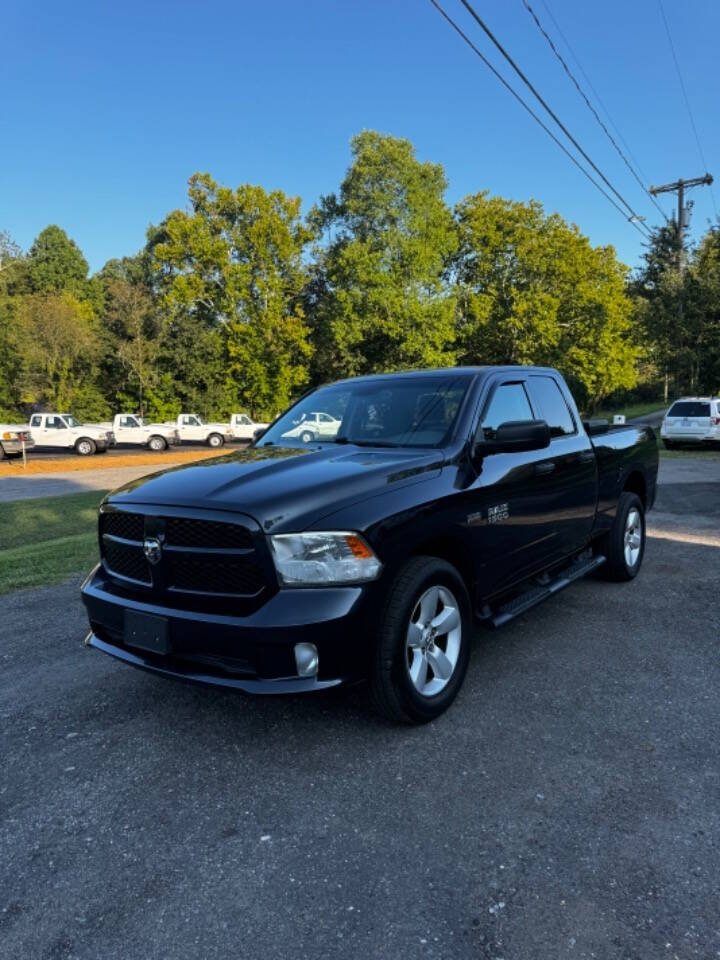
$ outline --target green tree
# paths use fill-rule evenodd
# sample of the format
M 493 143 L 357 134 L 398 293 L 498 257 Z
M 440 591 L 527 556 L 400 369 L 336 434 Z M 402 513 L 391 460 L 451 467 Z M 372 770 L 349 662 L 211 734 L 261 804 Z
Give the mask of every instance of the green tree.
M 20 326 L 18 318 L 20 299 L 15 290 L 22 286 L 25 269 L 25 259 L 19 246 L 15 243 L 7 232 L 3 231 L 0 235 L 0 420 L 14 420 L 20 418 L 20 404 L 21 398 L 20 383 L 24 366 L 24 358 L 19 346 L 19 334 Z
M 144 415 L 148 404 L 156 414 L 153 388 L 160 383 L 159 357 L 162 322 L 152 287 L 149 256 L 142 252 L 136 256 L 108 261 L 92 279 L 97 283 L 100 291 L 100 333 L 102 340 L 101 375 L 105 395 L 116 408 L 137 409 Z
M 691 252 L 678 236 L 675 223 L 671 222 L 653 231 L 642 258 L 643 262 L 632 279 L 629 289 L 635 299 L 638 321 L 642 334 L 644 356 L 663 383 L 664 398 L 667 403 L 671 387 L 676 395 L 693 388 L 699 362 L 698 349 L 699 327 L 701 323 L 696 276 L 685 267 Z
M 54 409 L 67 410 L 84 419 L 105 418 L 109 413 L 109 407 L 97 383 L 97 375 L 100 344 L 96 320 L 90 304 L 81 302 L 69 292 L 46 296 L 30 295 L 23 298 L 18 313 L 19 324 L 18 346 L 22 351 L 25 363 L 21 385 L 23 403 L 39 403 Z
M 108 315 L 112 322 L 113 331 L 117 337 L 115 355 L 123 373 L 125 392 L 133 398 L 132 407 L 139 410 L 140 415 L 144 416 L 148 392 L 157 381 L 158 374 L 157 363 L 159 351 L 158 331 L 155 322 L 152 299 L 143 287 L 122 279 L 117 279 L 108 287 L 109 301 Z
M 541 204 L 512 202 L 483 192 L 465 198 L 456 209 L 459 243 L 454 272 L 458 287 L 458 334 L 461 360 L 465 363 L 489 364 L 514 363 L 558 366 L 571 383 L 581 404 L 591 408 L 613 390 L 634 385 L 637 351 L 631 339 L 633 305 L 626 293 L 627 268 L 617 260 L 613 247 L 592 247 L 587 238 L 557 215 L 546 215 Z
M 240 402 L 254 413 L 278 411 L 307 380 L 307 362 L 311 351 L 300 299 L 305 277 L 302 257 L 310 236 L 300 219 L 300 200 L 278 191 L 267 192 L 259 186 L 243 185 L 234 190 L 217 184 L 208 174 L 195 174 L 189 181 L 190 212 L 173 211 L 158 228 L 150 231 L 148 245 L 162 309 L 168 313 L 165 343 L 180 394 L 191 384 L 201 384 L 206 409 L 226 413 Z
M 454 336 L 455 296 L 445 280 L 447 264 L 457 245 L 453 217 L 444 199 L 447 182 L 442 165 L 418 162 L 411 142 L 366 130 L 351 141 L 352 161 L 337 195 L 325 196 L 309 216 L 319 241 L 316 248 L 317 264 L 306 292 L 316 348 L 315 379 L 411 367 L 442 366 L 455 361 Z
M 50 225 L 39 234 L 31 246 L 28 256 L 28 282 L 31 293 L 44 295 L 56 293 L 67 290 L 80 299 L 87 299 L 87 286 L 88 264 L 75 242 L 68 237 L 64 230 L 55 225 Z
M 692 260 L 690 271 L 697 318 L 697 376 L 698 390 L 716 396 L 720 395 L 720 227 L 714 226 L 704 235 Z

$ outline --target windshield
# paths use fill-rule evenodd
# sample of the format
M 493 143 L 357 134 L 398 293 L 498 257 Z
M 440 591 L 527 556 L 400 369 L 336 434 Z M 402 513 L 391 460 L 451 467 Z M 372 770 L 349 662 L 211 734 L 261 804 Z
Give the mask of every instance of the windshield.
M 80 421 L 77 420 L 74 416 L 66 414 L 61 415 L 69 427 L 76 427 L 81 425 Z
M 270 445 L 300 447 L 315 443 L 351 443 L 367 446 L 394 447 L 438 447 L 449 437 L 470 380 L 467 376 L 438 375 L 434 377 L 380 379 L 373 381 L 358 381 L 322 387 L 310 394 L 274 422 L 258 442 L 259 447 Z

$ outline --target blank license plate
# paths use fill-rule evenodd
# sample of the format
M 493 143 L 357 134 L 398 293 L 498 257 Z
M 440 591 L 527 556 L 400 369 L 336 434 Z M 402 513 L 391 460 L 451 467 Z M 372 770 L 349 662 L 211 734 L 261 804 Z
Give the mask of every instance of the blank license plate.
M 161 617 L 126 609 L 124 625 L 124 640 L 126 645 L 159 654 L 167 654 L 169 650 L 169 640 L 168 619 Z

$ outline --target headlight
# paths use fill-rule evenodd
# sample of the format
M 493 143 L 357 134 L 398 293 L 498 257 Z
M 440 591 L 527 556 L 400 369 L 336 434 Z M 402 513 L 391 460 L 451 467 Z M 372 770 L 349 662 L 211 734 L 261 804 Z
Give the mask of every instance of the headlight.
M 321 532 L 312 533 L 274 535 L 269 538 L 275 566 L 281 582 L 287 585 L 334 584 L 374 580 L 380 572 L 381 563 L 366 542 L 359 534 L 351 532 Z

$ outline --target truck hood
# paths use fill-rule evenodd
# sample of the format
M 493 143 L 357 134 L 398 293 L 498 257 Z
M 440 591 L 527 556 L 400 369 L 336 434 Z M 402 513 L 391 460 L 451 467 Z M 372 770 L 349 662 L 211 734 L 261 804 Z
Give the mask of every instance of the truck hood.
M 111 503 L 198 507 L 250 514 L 266 531 L 279 532 L 307 529 L 324 516 L 397 486 L 420 482 L 438 473 L 445 459 L 441 450 L 374 449 L 329 445 L 318 448 L 292 448 L 270 447 L 253 448 L 185 466 L 175 467 L 129 483 L 108 495 Z

